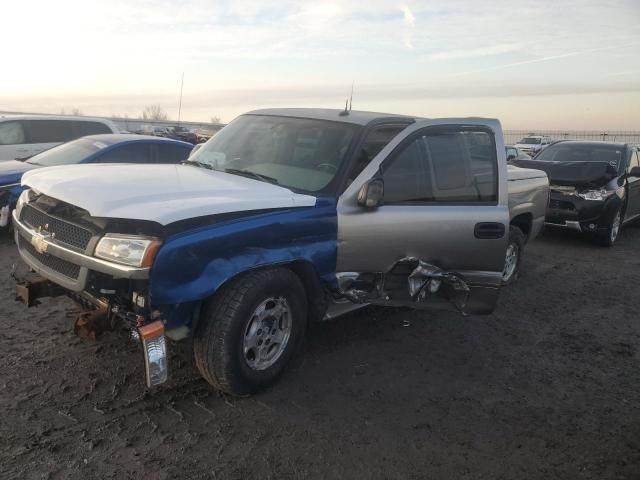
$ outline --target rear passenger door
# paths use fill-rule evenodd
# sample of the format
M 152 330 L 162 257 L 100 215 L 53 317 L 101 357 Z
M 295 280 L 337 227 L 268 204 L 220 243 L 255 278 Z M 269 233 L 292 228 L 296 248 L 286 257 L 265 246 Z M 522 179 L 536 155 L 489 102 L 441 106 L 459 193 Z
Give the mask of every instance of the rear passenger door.
M 506 180 L 505 148 L 498 121 L 465 119 L 463 123 L 459 120 L 421 121 L 410 126 L 393 140 L 362 172 L 338 200 L 338 248 L 337 275 L 339 289 L 352 300 L 378 304 L 403 304 L 420 308 L 438 306 L 444 299 L 467 313 L 489 313 L 495 308 L 505 260 L 509 220 Z M 366 183 L 380 180 L 384 183 L 383 203 L 375 208 L 363 206 L 357 201 Z

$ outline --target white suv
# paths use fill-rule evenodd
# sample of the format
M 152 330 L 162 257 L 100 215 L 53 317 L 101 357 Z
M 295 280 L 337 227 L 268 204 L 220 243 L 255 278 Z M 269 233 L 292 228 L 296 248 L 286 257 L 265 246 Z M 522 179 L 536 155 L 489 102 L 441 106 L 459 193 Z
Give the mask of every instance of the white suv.
M 538 136 L 532 135 L 523 138 L 516 144 L 514 146 L 528 155 L 533 156 L 545 148 L 554 141 L 550 136 Z
M 88 135 L 107 133 L 119 133 L 117 126 L 111 121 L 99 118 L 45 115 L 0 115 L 0 161 L 27 158 L 59 144 Z

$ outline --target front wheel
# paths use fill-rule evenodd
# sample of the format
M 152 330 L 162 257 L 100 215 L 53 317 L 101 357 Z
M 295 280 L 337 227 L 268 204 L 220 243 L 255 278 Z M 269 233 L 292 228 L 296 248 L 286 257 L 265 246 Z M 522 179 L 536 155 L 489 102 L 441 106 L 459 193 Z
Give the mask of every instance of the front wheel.
M 623 219 L 623 209 L 619 208 L 607 227 L 604 233 L 601 235 L 600 240 L 601 245 L 609 247 L 613 246 L 617 239 L 619 234 Z
M 304 337 L 307 320 L 307 304 L 304 287 L 297 276 L 285 267 L 251 272 L 240 276 L 221 288 L 205 307 L 194 340 L 194 353 L 197 367 L 204 378 L 214 387 L 224 392 L 236 395 L 245 395 L 253 393 L 275 382 L 284 370 L 288 362 Z

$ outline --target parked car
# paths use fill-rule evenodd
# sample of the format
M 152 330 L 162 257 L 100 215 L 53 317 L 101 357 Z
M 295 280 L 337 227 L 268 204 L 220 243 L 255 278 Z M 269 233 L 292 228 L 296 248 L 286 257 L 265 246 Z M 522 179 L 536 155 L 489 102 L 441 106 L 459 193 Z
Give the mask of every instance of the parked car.
M 150 135 L 160 137 L 168 138 L 172 138 L 172 134 L 171 133 L 167 127 L 163 127 L 155 126 L 153 127 L 152 127 L 149 133 Z
M 508 178 L 502 131 L 498 121 L 473 118 L 430 120 L 376 113 L 313 109 L 258 110 L 241 116 L 222 129 L 183 165 L 149 165 L 61 167 L 48 171 L 29 171 L 22 180 L 29 188 L 21 196 L 13 215 L 17 248 L 24 262 L 51 283 L 21 281 L 18 294 L 28 303 L 57 289 L 94 305 L 91 327 L 119 322 L 142 342 L 148 386 L 162 384 L 168 377 L 167 339 L 175 341 L 191 338 L 197 366 L 205 379 L 218 389 L 234 394 L 250 394 L 276 381 L 305 335 L 308 322 L 331 318 L 366 305 L 401 305 L 419 309 L 447 306 L 468 314 L 488 314 L 494 309 L 505 274 L 509 228 L 533 239 L 543 225 L 548 189 L 545 173 L 514 169 L 513 183 Z
M 523 152 L 533 157 L 553 142 L 552 138 L 548 136 L 537 136 L 533 135 L 522 138 L 519 142 L 517 142 L 514 146 Z
M 184 142 L 148 136 L 116 134 L 105 134 L 88 136 L 57 146 L 32 157 L 26 161 L 20 161 L 14 160 L 0 163 L 0 227 L 6 226 L 9 212 L 13 209 L 19 196 L 23 189 L 20 183 L 24 173 L 31 170 L 44 167 L 75 164 L 102 163 L 178 163 L 188 158 L 192 145 Z
M 194 144 L 198 143 L 198 139 L 196 134 L 183 126 L 176 126 L 172 127 L 169 127 L 168 130 L 170 134 L 173 138 Z
M 210 139 L 216 132 L 211 130 L 203 129 L 198 129 L 195 131 L 196 137 L 196 142 L 197 144 L 204 143 Z
M 509 145 L 506 145 L 505 147 L 507 158 L 507 162 L 510 162 L 514 160 L 527 160 L 532 158 L 531 156 L 525 153 L 517 147 Z
M 99 134 L 120 133 L 117 127 L 112 121 L 98 118 L 65 116 L 41 115 L 0 115 L 0 161 L 29 158 L 43 151 L 62 143 L 70 141 L 88 135 Z
M 554 143 L 530 161 L 513 161 L 515 165 L 544 170 L 550 179 L 551 193 L 546 215 L 546 223 L 550 226 L 567 228 L 595 235 L 604 246 L 611 246 L 616 242 L 621 225 L 637 218 L 640 214 L 640 164 L 637 147 L 622 143 L 566 140 Z

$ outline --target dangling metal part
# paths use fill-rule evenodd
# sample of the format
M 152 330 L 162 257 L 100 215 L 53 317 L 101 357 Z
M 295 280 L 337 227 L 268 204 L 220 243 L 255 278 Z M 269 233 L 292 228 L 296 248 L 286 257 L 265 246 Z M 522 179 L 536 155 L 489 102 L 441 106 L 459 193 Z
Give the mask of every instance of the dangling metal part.
M 470 291 L 469 287 L 461 275 L 447 271 L 414 257 L 406 257 L 396 262 L 386 273 L 374 273 L 340 272 L 337 276 L 339 290 L 341 295 L 356 303 L 392 304 L 425 303 L 433 301 L 438 297 L 451 303 L 460 311 L 464 310 Z

